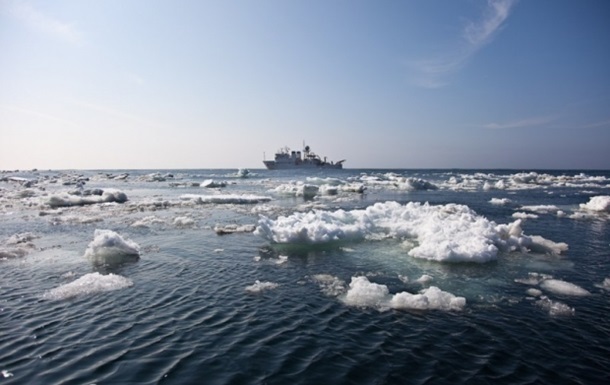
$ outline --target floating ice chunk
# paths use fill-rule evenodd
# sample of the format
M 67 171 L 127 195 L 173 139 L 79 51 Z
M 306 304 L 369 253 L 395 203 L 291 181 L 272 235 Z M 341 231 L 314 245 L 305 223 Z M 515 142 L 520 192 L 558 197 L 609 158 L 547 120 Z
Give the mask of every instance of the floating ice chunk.
M 127 201 L 128 199 L 125 193 L 116 189 L 107 189 L 103 191 L 102 195 L 96 195 L 82 196 L 65 193 L 61 193 L 49 196 L 45 203 L 54 208 L 58 207 L 79 206 L 101 203 L 111 203 L 109 202 L 123 203 Z
M 398 183 L 399 188 L 410 191 L 435 190 L 439 187 L 435 185 L 424 179 L 418 178 L 408 177 L 410 178 L 406 178 Z
M 345 192 L 350 192 L 362 194 L 366 189 L 365 185 L 360 183 L 349 183 L 351 184 L 347 184 L 340 186 L 341 190 Z
M 256 280 L 254 284 L 249 286 L 247 286 L 245 290 L 251 293 L 259 293 L 266 290 L 271 290 L 276 288 L 280 285 L 279 284 L 267 281 L 262 282 L 258 280 Z
M 337 195 L 339 190 L 340 189 L 336 186 L 328 185 L 321 185 L 319 188 L 319 192 L 323 195 Z
M 201 187 L 208 188 L 221 188 L 226 187 L 227 183 L 223 181 L 216 181 L 212 179 L 210 179 L 203 181 L 200 185 Z
M 112 264 L 133 261 L 138 261 L 140 254 L 140 248 L 138 244 L 129 239 L 125 239 L 117 233 L 111 230 L 106 230 L 96 229 L 94 235 L 94 240 L 89 244 L 84 256 L 97 264 Z
M 84 275 L 76 280 L 45 292 L 42 297 L 43 299 L 54 300 L 63 300 L 77 296 L 123 289 L 132 286 L 133 282 L 129 279 L 119 275 L 112 274 L 104 275 L 96 272 Z
M 534 297 L 538 297 L 542 295 L 542 291 L 539 290 L 534 288 L 530 288 L 526 290 L 526 292 L 529 296 Z
M 521 210 L 529 211 L 543 214 L 547 214 L 552 212 L 556 212 L 559 210 L 557 206 L 553 205 L 530 205 L 528 206 L 523 206 L 522 205 Z
M 575 309 L 561 302 L 557 301 L 551 301 L 547 296 L 542 296 L 540 300 L 536 301 L 536 304 L 546 311 L 548 311 L 549 315 L 553 316 L 571 316 L 575 314 Z
M 313 198 L 318 193 L 319 189 L 318 185 L 311 184 L 307 184 L 300 182 L 297 183 L 283 184 L 276 187 L 273 191 L 278 194 L 282 195 L 303 197 L 308 198 Z
M 374 283 L 371 283 L 365 276 L 360 276 L 358 277 L 352 277 L 348 290 L 343 299 L 344 303 L 350 306 L 382 308 L 388 308 L 388 303 L 391 298 L 387 286 Z
M 539 216 L 535 214 L 528 213 L 522 212 L 516 212 L 512 214 L 512 217 L 516 219 L 524 219 L 522 220 L 529 219 L 537 219 Z
M 397 309 L 430 310 L 441 310 L 450 311 L 461 310 L 465 307 L 466 301 L 464 297 L 457 297 L 450 293 L 443 291 L 437 287 L 433 286 L 423 290 L 417 294 L 413 294 L 406 292 L 401 292 L 393 295 L 389 293 L 387 286 L 369 282 L 367 277 L 361 276 L 359 277 L 352 277 L 347 293 L 341 297 L 342 301 L 349 306 L 366 307 L 372 307 L 382 311 L 390 308 Z
M 204 195 L 188 194 L 184 194 L 180 196 L 182 200 L 189 200 L 194 202 L 198 204 L 249 204 L 262 203 L 271 201 L 272 197 L 245 194 L 243 195 L 235 195 L 231 194 L 223 195 Z
M 590 295 L 590 292 L 579 286 L 572 283 L 560 280 L 554 279 L 548 279 L 543 281 L 539 286 L 546 291 L 554 294 L 570 296 L 585 296 Z
M 178 217 L 174 218 L 173 222 L 174 226 L 182 228 L 187 227 L 193 227 L 195 226 L 195 222 L 192 218 L 185 216 L 181 216 L 183 217 Z
M 390 303 L 392 308 L 399 309 L 430 310 L 461 311 L 467 303 L 464 297 L 458 297 L 450 293 L 443 291 L 437 287 L 433 286 L 421 291 L 420 294 L 412 294 L 405 292 L 398 293 L 393 296 Z
M 526 237 L 524 238 L 525 242 L 523 242 L 524 246 L 531 252 L 547 254 L 559 255 L 568 250 L 568 244 L 561 242 L 554 242 L 539 236 L 533 235 L 535 236 Z
M 255 231 L 256 227 L 255 225 L 244 225 L 231 224 L 222 226 L 218 225 L 213 228 L 217 235 L 222 235 L 238 233 L 250 233 Z
M 512 202 L 510 199 L 506 198 L 492 198 L 489 202 L 494 205 L 505 205 Z
M 409 255 L 418 258 L 451 262 L 485 262 L 496 259 L 499 250 L 508 252 L 517 250 L 524 251 L 531 250 L 558 253 L 567 249 L 567 245 L 550 241 L 540 237 L 523 235 L 520 219 L 508 225 L 498 225 L 477 214 L 466 206 L 454 204 L 435 206 L 411 202 L 405 205 L 394 202 L 372 204 L 364 210 L 355 210 L 349 211 L 339 210 L 332 212 L 316 210 L 305 213 L 295 213 L 287 217 L 281 216 L 274 221 L 261 215 L 255 233 L 275 243 L 309 243 L 313 244 L 367 239 L 396 238 L 415 238 L 418 245 L 409 250 Z
M 589 202 L 584 204 L 580 204 L 580 209 L 584 210 L 596 212 L 603 212 L 610 213 L 610 196 L 596 196 L 590 198 Z
M 434 279 L 430 275 L 424 274 L 415 281 L 421 284 L 428 284 Z

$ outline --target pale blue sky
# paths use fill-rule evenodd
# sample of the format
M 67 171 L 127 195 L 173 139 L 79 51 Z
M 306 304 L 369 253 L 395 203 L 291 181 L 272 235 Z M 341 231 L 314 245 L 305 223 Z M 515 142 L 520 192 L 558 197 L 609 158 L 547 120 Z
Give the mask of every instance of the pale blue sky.
M 59 168 L 259 168 L 279 148 L 287 145 L 299 149 L 304 139 L 317 152 L 333 160 L 347 159 L 346 168 L 610 168 L 610 2 L 606 0 L 507 0 L 353 1 L 330 0 L 188 1 L 100 1 L 88 0 L 28 1 L 0 0 L 0 169 Z

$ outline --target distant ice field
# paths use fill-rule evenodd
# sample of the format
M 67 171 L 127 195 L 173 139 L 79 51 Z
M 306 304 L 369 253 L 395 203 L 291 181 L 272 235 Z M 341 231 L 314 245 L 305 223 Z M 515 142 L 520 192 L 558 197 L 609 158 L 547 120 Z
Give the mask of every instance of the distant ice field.
M 282 171 L 234 170 L 180 170 L 2 171 L 0 175 L 0 379 L 8 384 L 35 383 L 215 384 L 406 383 L 603 383 L 610 367 L 610 263 L 610 171 L 537 170 L 334 170 Z

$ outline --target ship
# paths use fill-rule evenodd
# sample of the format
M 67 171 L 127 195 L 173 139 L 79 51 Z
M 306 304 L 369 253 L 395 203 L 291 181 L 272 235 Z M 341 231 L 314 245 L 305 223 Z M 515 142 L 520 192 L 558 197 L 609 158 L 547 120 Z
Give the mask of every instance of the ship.
M 327 161 L 325 156 L 323 159 L 312 151 L 311 150 L 310 146 L 304 144 L 303 151 L 291 151 L 289 147 L 284 147 L 276 152 L 274 160 L 263 160 L 264 165 L 270 170 L 285 169 L 305 169 L 314 168 L 337 169 L 342 169 L 344 160 L 341 160 L 337 162 Z

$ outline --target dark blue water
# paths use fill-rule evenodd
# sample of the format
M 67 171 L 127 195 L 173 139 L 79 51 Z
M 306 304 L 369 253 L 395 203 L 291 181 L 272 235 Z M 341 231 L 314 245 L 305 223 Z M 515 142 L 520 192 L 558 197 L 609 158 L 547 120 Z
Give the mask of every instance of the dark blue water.
M 392 170 L 397 176 L 422 178 L 438 188 L 430 190 L 405 189 L 387 170 L 349 170 L 306 173 L 254 170 L 248 178 L 234 177 L 235 170 L 174 170 L 162 180 L 149 181 L 152 171 L 131 171 L 125 180 L 110 179 L 97 171 L 67 172 L 88 178 L 82 187 L 50 181 L 67 173 L 49 172 L 2 173 L 0 185 L 0 251 L 22 250 L 20 256 L 5 257 L 0 263 L 0 382 L 8 384 L 380 384 L 602 384 L 610 380 L 610 287 L 603 284 L 610 276 L 610 221 L 606 212 L 577 215 L 592 196 L 610 195 L 610 172 L 578 171 L 538 171 L 536 179 L 519 177 L 520 171 L 408 170 Z M 401 238 L 367 239 L 337 243 L 279 245 L 249 231 L 217 236 L 214 226 L 257 224 L 260 214 L 273 218 L 298 212 L 359 210 L 384 201 L 466 205 L 482 217 L 498 224 L 512 223 L 523 206 L 553 205 L 564 214 L 534 212 L 538 217 L 523 221 L 523 233 L 570 245 L 568 251 L 559 255 L 504 251 L 489 263 L 447 263 L 411 258 Z M 345 292 L 332 292 L 319 283 L 321 274 L 344 282 L 345 291 L 352 277 L 366 276 L 369 281 L 386 286 L 391 294 L 402 292 L 416 293 L 431 285 L 467 300 L 462 310 L 403 310 L 372 306 L 351 306 L 342 299 Z M 95 265 L 83 256 L 97 229 L 110 229 L 138 243 L 142 257 L 136 262 Z M 51 194 L 81 188 L 118 188 L 130 197 L 126 203 L 103 203 L 51 209 L 43 204 Z M 132 286 L 88 293 L 83 289 L 66 298 L 50 299 L 44 294 L 93 273 L 126 277 Z M 337 195 L 307 197 L 277 193 L 276 187 L 299 182 L 325 184 L 310 177 L 366 185 L 364 194 L 340 191 Z M 193 204 L 183 194 L 270 196 L 268 203 Z M 522 283 L 533 275 L 570 283 L 590 292 L 583 296 L 547 291 L 541 285 Z M 225 188 L 209 190 L 187 184 L 208 179 L 228 181 Z M 259 280 L 276 286 L 255 292 L 245 290 Z M 17 243 L 8 238 L 23 233 L 31 233 L 31 240 Z M 5 178 L 17 175 L 36 182 L 28 186 Z M 146 226 L 132 226 L 146 217 L 157 218 Z M 491 198 L 510 198 L 505 205 L 490 204 Z M 433 279 L 428 284 L 417 281 L 424 273 Z M 182 216 L 192 220 L 184 226 L 174 220 Z M 505 182 L 504 188 L 489 188 L 499 181 Z M 115 176 L 125 171 L 112 170 L 103 172 Z

